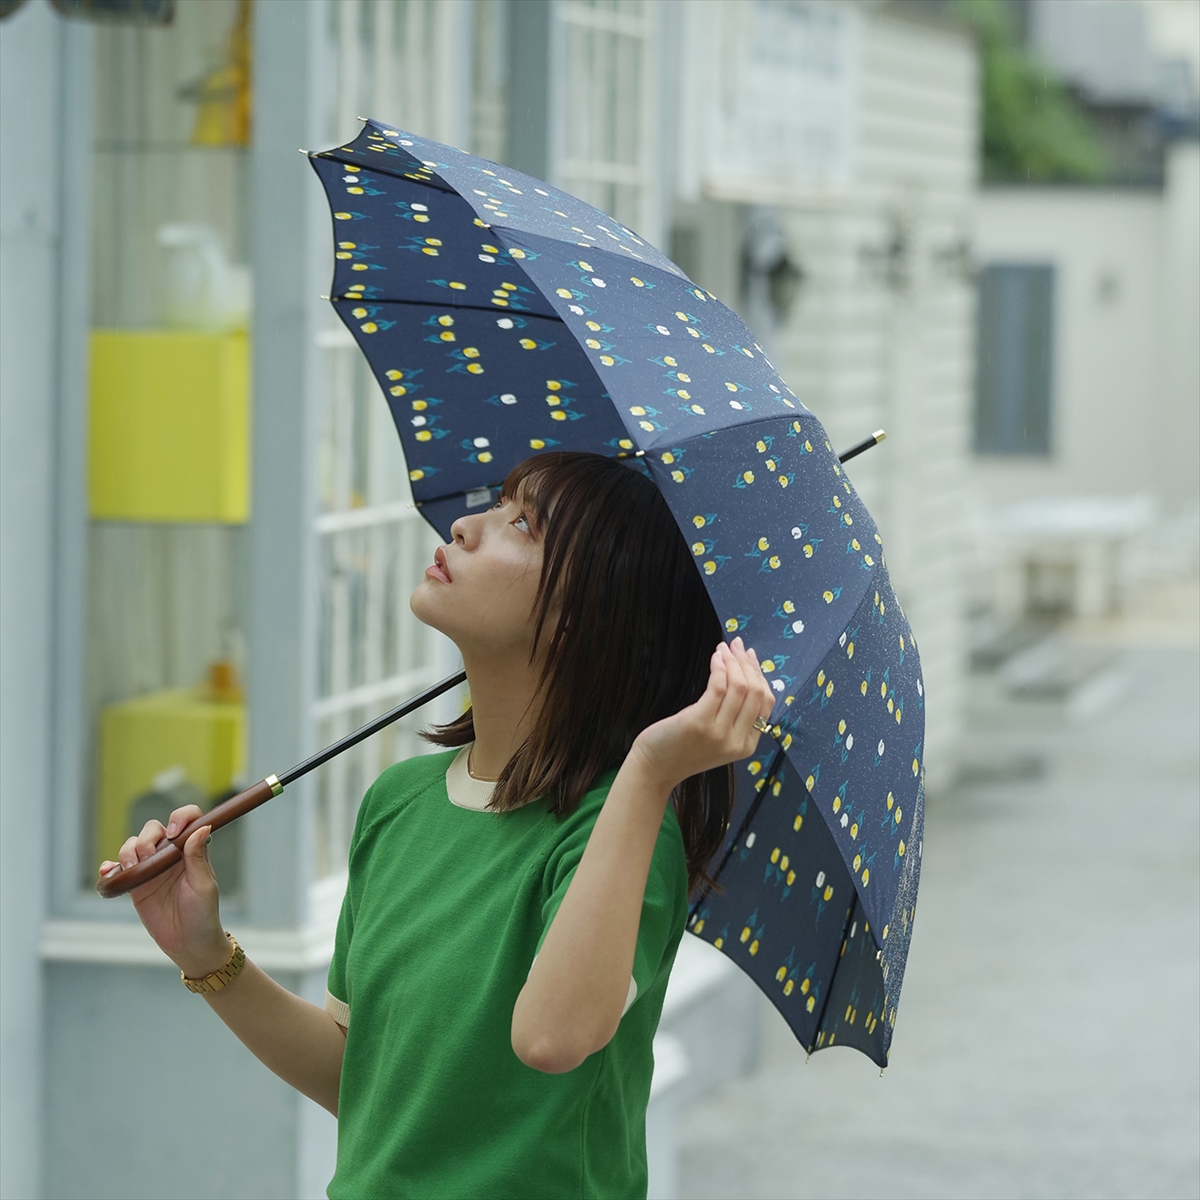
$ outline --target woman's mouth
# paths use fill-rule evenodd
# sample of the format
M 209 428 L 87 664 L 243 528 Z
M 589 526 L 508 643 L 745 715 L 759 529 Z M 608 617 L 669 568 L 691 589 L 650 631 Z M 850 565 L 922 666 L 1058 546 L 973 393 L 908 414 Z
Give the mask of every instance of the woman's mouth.
M 452 581 L 448 568 L 443 547 L 438 547 L 434 556 L 434 564 L 426 568 L 425 575 L 448 584 Z

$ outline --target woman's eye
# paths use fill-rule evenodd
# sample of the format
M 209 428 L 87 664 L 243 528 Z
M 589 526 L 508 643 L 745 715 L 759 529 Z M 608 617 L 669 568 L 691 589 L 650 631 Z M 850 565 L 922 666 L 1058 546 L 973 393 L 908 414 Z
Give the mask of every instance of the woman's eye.
M 530 532 L 530 527 L 526 515 L 522 512 L 513 522 L 514 526 L 521 528 L 523 532 Z

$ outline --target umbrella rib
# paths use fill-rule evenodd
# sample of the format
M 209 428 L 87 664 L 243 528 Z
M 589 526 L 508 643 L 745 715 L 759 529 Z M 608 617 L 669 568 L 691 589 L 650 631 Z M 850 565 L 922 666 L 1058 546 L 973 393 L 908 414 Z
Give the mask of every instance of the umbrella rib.
M 353 302 L 360 304 L 388 304 L 421 306 L 429 308 L 442 309 L 450 308 L 456 310 L 485 312 L 502 315 L 507 311 L 515 312 L 523 318 L 542 319 L 561 324 L 566 324 L 561 317 L 513 309 L 503 310 L 489 306 L 453 303 L 437 304 L 430 300 L 421 300 L 378 298 L 365 299 L 361 296 L 341 295 L 328 297 L 332 303 Z
M 412 179 L 407 173 L 401 173 L 382 165 L 369 164 L 365 165 L 361 162 L 357 162 L 343 158 L 331 153 L 310 153 L 310 158 L 320 158 L 354 168 L 359 171 L 369 169 L 379 174 L 386 174 L 390 177 L 414 183 L 418 186 L 427 188 L 451 195 L 461 195 L 458 191 L 448 185 L 440 187 L 433 184 L 426 180 Z
M 764 779 L 762 787 L 751 804 L 735 836 L 730 842 L 720 865 L 715 874 L 711 876 L 712 882 L 716 885 L 734 850 L 739 844 L 769 789 L 770 782 L 774 779 L 785 756 L 782 747 L 777 747 L 770 767 Z M 690 923 L 707 893 L 702 890 L 689 912 L 688 923 Z
M 847 912 L 839 945 L 838 957 L 830 974 L 825 997 L 813 1028 L 814 1036 L 819 1032 L 832 995 L 834 977 L 838 969 L 853 915 L 859 904 L 859 896 L 854 888 L 852 902 Z M 806 1049 L 811 1056 L 815 1044 L 815 1040 Z

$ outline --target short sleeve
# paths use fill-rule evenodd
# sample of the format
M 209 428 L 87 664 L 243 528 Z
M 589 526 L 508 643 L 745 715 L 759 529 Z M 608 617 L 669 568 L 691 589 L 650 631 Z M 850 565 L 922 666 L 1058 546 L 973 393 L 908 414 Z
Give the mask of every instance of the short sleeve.
M 643 995 L 654 982 L 669 947 L 677 942 L 686 917 L 687 897 L 686 860 L 679 826 L 672 808 L 668 806 L 657 839 L 648 874 L 635 951 L 633 975 L 637 995 Z M 538 951 L 567 892 L 590 835 L 590 823 L 587 828 L 573 832 L 556 851 L 550 862 L 547 883 L 551 891 L 542 906 L 542 931 L 539 938 Z
M 354 926 L 353 877 L 353 865 L 354 853 L 370 807 L 370 801 L 374 788 L 373 784 L 365 794 L 359 807 L 349 849 L 350 871 L 336 929 L 334 950 L 327 977 L 325 1008 L 339 1024 L 348 1028 L 352 1000 L 348 961 Z
M 340 1025 L 349 1028 L 351 998 L 347 962 L 353 933 L 354 917 L 350 888 L 348 886 L 343 900 L 336 929 L 334 950 L 328 973 L 325 1008 Z

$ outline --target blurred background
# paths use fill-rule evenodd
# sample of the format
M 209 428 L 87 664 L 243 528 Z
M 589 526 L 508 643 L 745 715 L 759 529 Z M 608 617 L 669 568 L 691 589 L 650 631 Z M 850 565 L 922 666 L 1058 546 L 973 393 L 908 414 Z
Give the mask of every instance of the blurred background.
M 926 878 L 887 1077 L 848 1051 L 805 1058 L 767 1001 L 718 954 L 685 937 L 660 1031 L 648 1132 L 652 1196 L 1196 1196 L 1200 1190 L 1200 833 L 1200 107 L 1199 0 L 0 0 L 0 734 L 2 932 L 0 1192 L 6 1197 L 320 1197 L 333 1169 L 334 1120 L 271 1076 L 184 990 L 125 902 L 102 902 L 91 892 L 96 864 L 146 820 L 192 800 L 205 805 L 291 763 L 456 667 L 454 648 L 412 620 L 406 601 L 437 541 L 413 510 L 391 417 L 353 342 L 321 298 L 331 276 L 329 211 L 299 148 L 327 149 L 371 115 L 553 181 L 634 227 L 745 318 L 839 449 L 882 427 L 889 438 L 850 469 L 886 540 L 892 574 L 922 648 L 928 700 Z M 226 921 L 254 959 L 294 990 L 321 1000 L 358 798 L 384 765 L 422 750 L 411 719 L 337 760 L 213 841 Z M 418 720 L 445 719 L 462 700 L 451 695 Z

